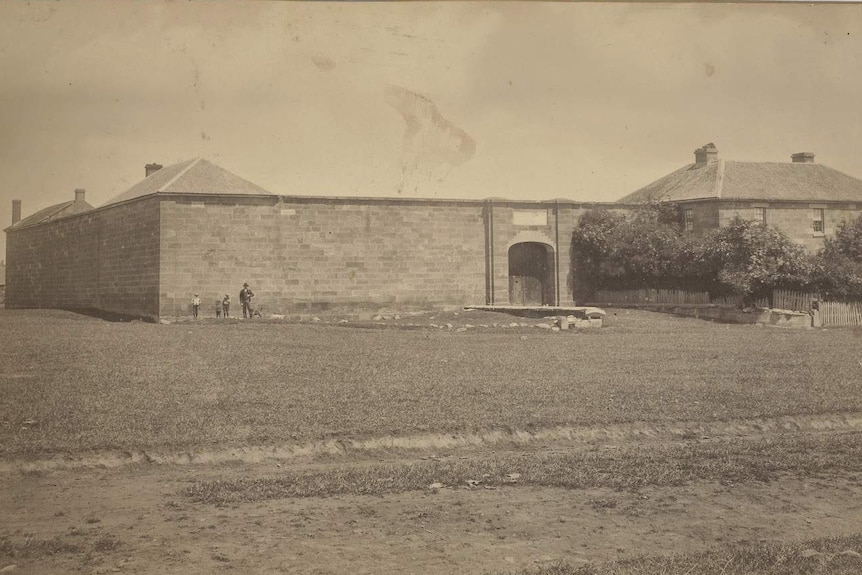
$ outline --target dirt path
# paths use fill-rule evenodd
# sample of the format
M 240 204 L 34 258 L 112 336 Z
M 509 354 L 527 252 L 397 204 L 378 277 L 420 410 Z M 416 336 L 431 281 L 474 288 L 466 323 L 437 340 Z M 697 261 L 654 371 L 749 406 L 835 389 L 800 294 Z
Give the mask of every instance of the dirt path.
M 241 573 L 428 574 L 504 572 L 558 562 L 599 562 L 641 555 L 696 551 L 729 543 L 797 540 L 857 533 L 862 522 L 862 486 L 855 477 L 840 475 L 814 480 L 788 477 L 768 483 L 725 485 L 714 482 L 698 482 L 680 487 L 646 488 L 635 492 L 606 489 L 572 490 L 507 485 L 494 490 L 457 488 L 404 493 L 382 497 L 356 496 L 273 500 L 225 506 L 194 503 L 180 492 L 195 481 L 266 477 L 279 473 L 278 462 L 266 461 L 175 465 L 138 463 L 112 468 L 7 469 L 0 476 L 0 568 L 17 573 L 162 573 L 204 574 L 226 571 Z M 367 453 L 363 456 L 293 460 L 291 467 L 352 465 L 417 456 L 413 454 Z M 555 448 L 574 448 L 570 443 L 556 442 Z
M 645 489 L 635 493 L 602 489 L 582 491 L 517 487 L 483 491 L 447 490 L 380 497 L 341 497 L 282 500 L 222 507 L 190 503 L 176 494 L 191 479 L 202 475 L 224 478 L 254 475 L 264 470 L 245 468 L 195 470 L 189 468 L 161 467 L 101 471 L 58 472 L 42 477 L 6 477 L 0 503 L 5 515 L 0 537 L 25 556 L 3 558 L 3 565 L 15 564 L 19 573 L 65 573 L 79 570 L 86 573 L 209 573 L 233 569 L 242 573 L 478 573 L 535 566 L 562 560 L 572 563 L 607 560 L 651 554 L 699 550 L 727 542 L 798 540 L 857 532 L 862 520 L 862 486 L 837 478 L 828 482 L 787 479 L 767 484 L 736 485 L 696 484 L 678 488 Z M 50 555 L 43 541 L 54 542 L 56 554 Z

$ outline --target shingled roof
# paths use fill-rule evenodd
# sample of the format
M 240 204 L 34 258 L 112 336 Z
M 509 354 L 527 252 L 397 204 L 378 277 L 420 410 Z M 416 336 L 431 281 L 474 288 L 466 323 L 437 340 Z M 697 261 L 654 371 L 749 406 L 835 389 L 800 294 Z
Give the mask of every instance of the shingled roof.
M 69 216 L 94 209 L 92 205 L 83 200 L 73 200 L 54 205 L 44 208 L 6 228 L 4 231 L 8 231 L 57 219 L 63 217 Z
M 826 166 L 807 162 L 780 163 L 776 162 L 746 162 L 717 160 L 706 164 L 690 164 L 620 199 L 619 203 L 643 203 L 711 199 L 780 201 L 785 200 L 826 202 L 831 201 L 862 202 L 862 181 Z
M 105 206 L 122 202 L 154 194 L 170 194 L 245 195 L 272 195 L 270 192 L 202 158 L 197 158 L 161 168 L 130 188 L 107 201 Z

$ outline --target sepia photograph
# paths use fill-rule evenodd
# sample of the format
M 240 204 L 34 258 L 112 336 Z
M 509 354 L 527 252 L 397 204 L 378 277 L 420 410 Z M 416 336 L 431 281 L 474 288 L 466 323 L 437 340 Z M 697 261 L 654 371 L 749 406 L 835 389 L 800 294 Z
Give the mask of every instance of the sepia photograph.
M 0 575 L 130 574 L 521 575 L 857 575 L 862 570 L 862 5 L 854 2 L 701 2 L 9 0 L 0 7 Z

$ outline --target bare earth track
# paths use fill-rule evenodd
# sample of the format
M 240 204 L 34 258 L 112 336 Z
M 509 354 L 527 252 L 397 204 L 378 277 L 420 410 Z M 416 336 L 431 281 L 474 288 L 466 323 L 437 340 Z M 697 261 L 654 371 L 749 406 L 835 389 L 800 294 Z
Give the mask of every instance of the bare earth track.
M 488 488 L 464 484 L 389 494 L 264 499 L 245 503 L 213 504 L 197 502 L 186 494 L 196 484 L 278 478 L 286 465 L 294 472 L 330 470 L 346 467 L 407 464 L 428 459 L 462 461 L 482 456 L 472 448 L 438 450 L 382 450 L 261 460 L 186 464 L 132 463 L 118 468 L 78 467 L 40 471 L 31 463 L 27 471 L 4 469 L 0 505 L 5 519 L 0 534 L 0 557 L 18 573 L 211 573 L 225 570 L 246 573 L 470 573 L 505 572 L 565 563 L 575 566 L 652 555 L 699 552 L 719 546 L 857 535 L 862 519 L 862 475 L 844 470 L 810 478 L 786 474 L 774 480 L 737 483 L 708 480 L 623 490 L 611 487 L 572 489 L 514 483 Z M 582 449 L 615 449 L 617 439 L 577 443 L 561 440 L 533 442 L 495 454 L 523 457 L 532 450 L 560 452 Z M 646 436 L 634 442 L 667 446 L 668 440 Z M 676 442 L 723 441 L 716 436 Z M 829 434 L 833 431 L 787 433 Z

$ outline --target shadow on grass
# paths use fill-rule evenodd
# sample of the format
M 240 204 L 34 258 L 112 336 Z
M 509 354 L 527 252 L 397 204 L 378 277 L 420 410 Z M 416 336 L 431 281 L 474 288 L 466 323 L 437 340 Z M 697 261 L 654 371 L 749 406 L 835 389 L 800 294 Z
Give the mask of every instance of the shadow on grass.
M 149 323 L 156 323 L 155 318 L 140 315 L 111 312 L 89 308 L 80 308 L 76 309 L 68 309 L 62 310 L 76 314 L 94 318 L 109 322 L 124 322 L 141 321 Z

